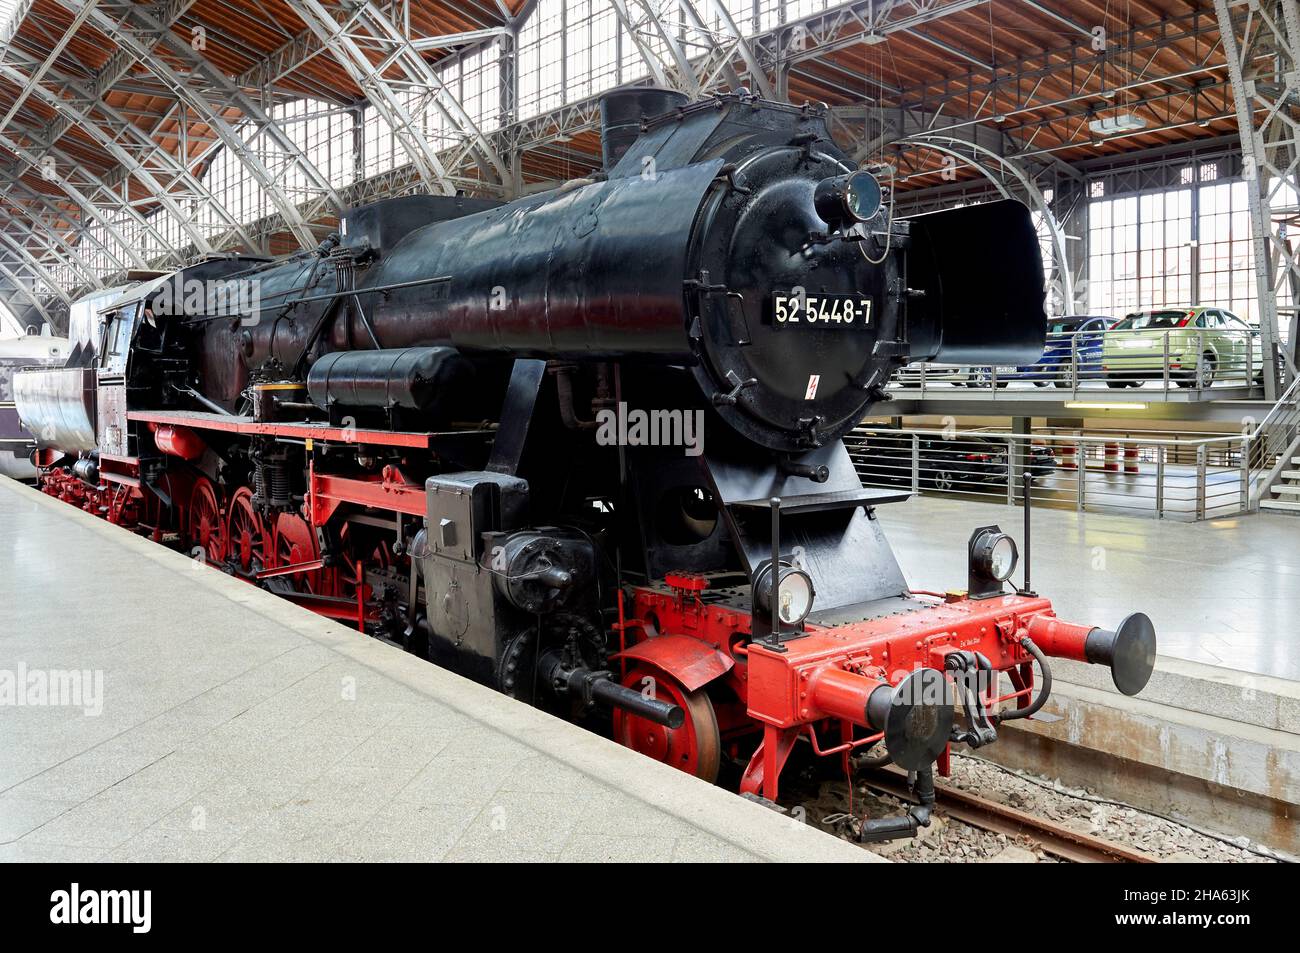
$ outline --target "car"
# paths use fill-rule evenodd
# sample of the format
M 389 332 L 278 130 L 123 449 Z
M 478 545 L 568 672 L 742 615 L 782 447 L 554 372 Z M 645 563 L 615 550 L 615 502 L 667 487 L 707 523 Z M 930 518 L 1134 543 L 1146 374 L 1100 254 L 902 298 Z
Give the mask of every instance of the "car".
M 1095 315 L 1075 315 L 1056 318 L 1049 322 L 1043 355 L 1035 364 L 1016 368 L 1010 376 L 1015 379 L 1032 381 L 1038 386 L 1070 387 L 1076 380 L 1097 379 L 1101 376 L 1101 363 L 1103 334 L 1117 322 L 1114 318 Z
M 1096 379 L 1101 376 L 1101 352 L 1103 333 L 1115 323 L 1116 319 L 1097 315 L 1077 315 L 1057 318 L 1049 322 L 1042 356 L 1033 365 L 1011 366 L 979 366 L 967 368 L 964 375 L 956 377 L 953 382 L 973 387 L 990 387 L 994 382 L 1000 388 L 1015 380 L 1031 381 L 1037 386 L 1044 387 L 1053 384 L 1059 387 L 1071 387 L 1076 380 Z
M 949 440 L 923 435 L 917 438 L 919 481 L 921 488 L 949 491 L 960 489 L 973 489 L 1006 479 L 1005 458 L 1000 459 L 994 452 L 972 447 L 967 441 Z M 913 443 L 911 434 L 882 430 L 853 434 L 846 442 L 865 483 L 912 486 Z
M 1101 359 L 1103 375 L 1108 385 L 1115 388 L 1138 386 L 1145 381 L 1169 379 L 1183 387 L 1210 387 L 1219 376 L 1243 374 L 1249 363 L 1251 376 L 1262 381 L 1264 363 L 1259 331 L 1223 308 L 1197 306 L 1158 309 L 1129 314 L 1104 335 Z
M 916 441 L 919 484 L 921 488 L 943 491 L 977 491 L 992 485 L 1005 485 L 1007 478 L 1007 443 L 1004 437 L 968 435 L 952 440 L 921 434 Z M 886 430 L 856 432 L 845 440 L 864 483 L 912 486 L 913 434 Z M 1056 461 L 1050 447 L 1032 443 L 1028 468 L 1031 478 L 1039 479 L 1055 471 Z

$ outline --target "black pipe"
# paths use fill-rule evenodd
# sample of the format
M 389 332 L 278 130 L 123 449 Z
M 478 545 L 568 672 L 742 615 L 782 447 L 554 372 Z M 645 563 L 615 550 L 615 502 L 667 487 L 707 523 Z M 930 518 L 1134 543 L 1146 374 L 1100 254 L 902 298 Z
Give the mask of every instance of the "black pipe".
M 220 415 L 229 416 L 234 416 L 230 411 L 206 397 L 195 389 L 191 387 L 177 384 L 172 384 L 173 388 L 180 393 L 190 397 L 194 399 L 206 407 L 211 411 Z
M 914 836 L 920 828 L 929 826 L 936 797 L 932 765 L 916 771 L 915 790 L 919 803 L 910 807 L 904 815 L 864 820 L 858 838 L 861 843 L 878 842 Z
M 828 481 L 830 473 L 828 465 L 811 465 L 801 464 L 788 460 L 782 459 L 778 465 L 780 470 L 787 475 L 805 478 L 816 483 L 824 483 Z
M 685 723 L 685 713 L 681 707 L 672 703 L 643 696 L 640 691 L 624 686 L 612 680 L 607 672 L 603 677 L 598 677 L 590 682 L 590 692 L 591 698 L 669 728 L 680 728 Z M 602 674 L 583 672 L 580 677 Z
M 781 499 L 773 496 L 770 501 L 771 509 L 771 557 L 768 607 L 771 618 L 771 639 L 778 644 L 781 640 L 782 621 L 780 615 L 780 515 Z
M 1028 470 L 1030 459 L 1029 448 L 1026 444 L 1025 455 L 1025 462 L 1026 470 L 1023 475 L 1023 506 L 1024 528 L 1023 536 L 1024 548 L 1023 587 L 1022 593 L 1028 595 L 1033 594 L 1031 582 L 1031 495 L 1032 477 Z
M 560 653 L 553 650 L 546 653 L 538 662 L 539 683 L 550 686 L 558 694 L 574 694 L 587 703 L 599 701 L 672 729 L 681 728 L 685 721 L 685 713 L 681 706 L 654 698 L 647 698 L 641 692 L 613 681 L 612 672 L 596 671 L 582 667 L 571 668 L 566 666 Z
M 1025 636 L 1021 641 L 1026 650 L 1038 661 L 1042 674 L 1042 682 L 1036 698 L 1027 706 L 995 715 L 997 722 L 1027 718 L 1037 713 L 1043 706 L 1050 695 L 1052 684 L 1052 676 L 1050 667 L 1044 654 L 1029 637 Z

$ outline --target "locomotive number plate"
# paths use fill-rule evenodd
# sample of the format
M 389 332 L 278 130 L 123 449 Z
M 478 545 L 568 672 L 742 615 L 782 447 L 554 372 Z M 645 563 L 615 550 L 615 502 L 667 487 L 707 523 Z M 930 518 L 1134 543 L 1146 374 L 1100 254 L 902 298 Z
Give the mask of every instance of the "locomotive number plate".
M 773 297 L 773 327 L 820 327 L 865 328 L 870 326 L 873 299 L 851 294 L 825 294 L 821 295 L 774 293 Z

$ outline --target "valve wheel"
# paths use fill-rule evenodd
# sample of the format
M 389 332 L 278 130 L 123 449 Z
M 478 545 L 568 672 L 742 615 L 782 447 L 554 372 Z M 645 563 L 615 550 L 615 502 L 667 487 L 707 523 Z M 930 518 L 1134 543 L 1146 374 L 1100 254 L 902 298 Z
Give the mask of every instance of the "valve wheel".
M 320 558 L 315 533 L 305 519 L 293 513 L 281 512 L 275 524 L 273 549 L 276 568 L 314 561 Z M 323 576 L 319 568 L 276 577 L 289 583 L 295 591 L 321 594 Z
M 261 516 L 253 506 L 251 489 L 242 486 L 231 498 L 226 535 L 231 556 L 236 560 L 236 569 L 241 575 L 251 576 L 260 569 L 269 568 L 273 561 L 274 553 L 270 535 Z
M 224 521 L 214 486 L 206 477 L 198 477 L 191 493 L 188 518 L 188 533 L 190 541 L 203 550 L 205 560 L 211 565 L 218 565 L 224 561 L 226 554 L 226 537 Z
M 715 711 L 711 702 L 704 690 L 688 691 L 674 678 L 656 670 L 634 667 L 622 681 L 625 686 L 642 691 L 651 683 L 658 698 L 677 704 L 685 713 L 685 720 L 681 728 L 671 729 L 618 709 L 613 712 L 613 737 L 621 744 L 647 756 L 712 783 L 717 780 L 721 756 L 721 738 Z

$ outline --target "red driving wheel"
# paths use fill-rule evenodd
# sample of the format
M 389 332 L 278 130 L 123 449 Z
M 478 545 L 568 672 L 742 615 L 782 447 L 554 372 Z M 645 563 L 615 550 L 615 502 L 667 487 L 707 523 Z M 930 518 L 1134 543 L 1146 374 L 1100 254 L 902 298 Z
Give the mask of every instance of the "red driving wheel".
M 246 487 L 242 487 L 231 497 L 227 527 L 227 539 L 231 556 L 235 559 L 237 572 L 246 576 L 254 575 L 258 570 L 271 567 L 273 561 L 274 551 L 270 535 L 266 530 L 264 521 L 252 504 L 252 491 Z
M 281 512 L 275 524 L 273 549 L 276 569 L 314 561 L 320 558 L 315 533 L 305 519 L 295 513 Z M 276 578 L 287 580 L 297 591 L 322 594 L 322 570 L 310 569 Z
M 224 522 L 215 489 L 207 477 L 199 477 L 196 481 L 191 494 L 188 517 L 188 535 L 191 543 L 202 549 L 206 560 L 209 564 L 219 564 L 224 561 L 226 553 Z
M 618 709 L 613 712 L 614 740 L 647 756 L 712 783 L 717 779 L 721 754 L 721 739 L 716 716 L 712 703 L 704 691 L 689 692 L 672 677 L 653 669 L 632 668 L 623 681 L 624 686 L 643 692 L 650 688 L 658 699 L 675 703 L 685 711 L 685 721 L 680 728 L 672 729 Z
M 358 567 L 360 560 L 355 558 L 367 544 L 356 545 L 352 539 L 351 524 L 344 524 L 340 532 L 340 540 L 342 565 L 337 576 L 337 583 L 341 590 L 345 591 L 350 595 L 354 594 L 360 579 Z M 375 544 L 370 552 L 364 555 L 364 569 L 390 569 L 395 561 L 387 540 L 382 540 Z

